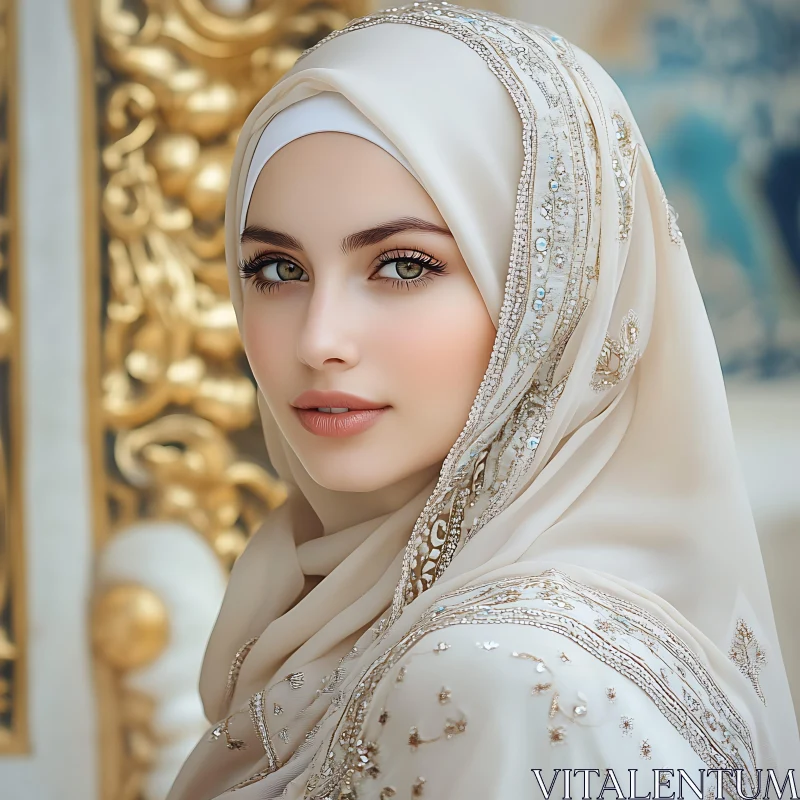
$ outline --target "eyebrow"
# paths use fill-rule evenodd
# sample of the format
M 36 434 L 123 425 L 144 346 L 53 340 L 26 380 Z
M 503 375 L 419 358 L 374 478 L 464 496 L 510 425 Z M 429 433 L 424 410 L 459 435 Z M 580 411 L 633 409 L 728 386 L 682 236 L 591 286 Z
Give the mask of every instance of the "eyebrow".
M 410 231 L 417 231 L 441 234 L 453 237 L 451 231 L 446 228 L 416 217 L 402 217 L 356 232 L 345 237 L 341 243 L 341 249 L 346 254 L 354 250 L 380 243 L 395 234 Z M 268 229 L 258 225 L 249 225 L 243 230 L 240 243 L 255 242 L 301 251 L 305 250 L 302 245 L 295 237 L 285 233 Z

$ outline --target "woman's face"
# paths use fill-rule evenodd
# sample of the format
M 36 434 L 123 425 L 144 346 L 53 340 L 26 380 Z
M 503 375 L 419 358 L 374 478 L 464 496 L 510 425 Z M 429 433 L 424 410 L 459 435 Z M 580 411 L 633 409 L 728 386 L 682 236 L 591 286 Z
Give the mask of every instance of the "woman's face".
M 285 146 L 268 161 L 254 188 L 242 241 L 244 347 L 254 375 L 278 426 L 312 479 L 330 490 L 365 492 L 389 486 L 441 463 L 462 429 L 488 363 L 496 331 L 477 287 L 434 202 L 406 169 L 384 150 L 358 136 L 333 132 L 308 135 Z M 378 409 L 338 413 L 298 409 L 298 405 L 338 409 L 372 406 Z M 301 397 L 309 391 L 347 393 L 361 399 L 334 397 Z

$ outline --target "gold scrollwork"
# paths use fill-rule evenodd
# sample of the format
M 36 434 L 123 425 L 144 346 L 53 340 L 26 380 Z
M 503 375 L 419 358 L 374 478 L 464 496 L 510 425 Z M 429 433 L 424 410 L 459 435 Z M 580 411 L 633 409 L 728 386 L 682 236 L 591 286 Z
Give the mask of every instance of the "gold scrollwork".
M 0 0 L 0 754 L 27 752 L 26 639 L 22 554 L 23 538 L 21 476 L 21 356 L 19 343 L 20 275 L 16 213 L 16 126 L 15 41 L 16 21 L 14 0 Z
M 257 412 L 255 388 L 241 346 L 227 287 L 223 219 L 229 171 L 238 132 L 251 108 L 309 45 L 368 10 L 368 0 L 73 0 L 83 62 L 87 272 L 87 340 L 96 542 L 99 548 L 117 531 L 142 518 L 179 520 L 202 533 L 225 566 L 230 567 L 267 511 L 283 502 L 285 491 L 268 469 Z M 135 797 L 149 760 L 137 757 L 130 733 L 146 729 L 147 711 L 138 697 L 129 720 L 112 669 L 120 666 L 98 647 L 98 683 L 101 687 L 103 747 L 117 749 L 103 754 L 103 797 Z

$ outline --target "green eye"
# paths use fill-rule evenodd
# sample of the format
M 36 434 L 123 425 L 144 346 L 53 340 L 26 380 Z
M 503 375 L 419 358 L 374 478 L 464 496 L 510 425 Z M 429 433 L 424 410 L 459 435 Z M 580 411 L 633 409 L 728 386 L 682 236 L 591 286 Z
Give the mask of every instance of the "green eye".
M 297 281 L 305 281 L 310 280 L 306 272 L 299 266 L 291 262 L 283 260 L 273 260 L 261 268 L 261 274 L 264 279 L 268 281 L 282 282 Z
M 384 263 L 381 269 L 393 267 L 398 277 L 405 280 L 417 279 L 421 276 L 425 268 L 423 265 L 411 260 L 397 259 Z M 383 277 L 393 278 L 396 276 L 384 275 Z

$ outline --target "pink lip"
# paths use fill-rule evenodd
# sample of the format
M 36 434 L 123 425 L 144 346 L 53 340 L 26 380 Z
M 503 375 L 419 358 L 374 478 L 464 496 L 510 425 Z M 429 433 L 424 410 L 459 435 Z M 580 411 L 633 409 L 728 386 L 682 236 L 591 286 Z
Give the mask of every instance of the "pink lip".
M 299 395 L 292 403 L 295 408 L 302 409 L 331 408 L 347 408 L 351 410 L 378 409 L 386 408 L 388 404 L 376 403 L 348 393 L 336 391 L 329 391 L 307 390 Z
M 388 407 L 369 409 L 360 409 L 336 414 L 323 412 L 312 409 L 294 408 L 302 426 L 308 431 L 313 434 L 326 437 L 343 437 L 357 434 L 371 427 L 384 412 L 388 410 Z M 322 407 L 350 407 L 343 404 L 339 406 L 319 406 Z
M 309 390 L 299 394 L 292 404 L 302 426 L 312 434 L 327 437 L 343 437 L 357 434 L 371 427 L 390 406 L 374 402 L 346 392 Z M 349 408 L 349 411 L 337 414 L 317 411 L 316 408 Z

